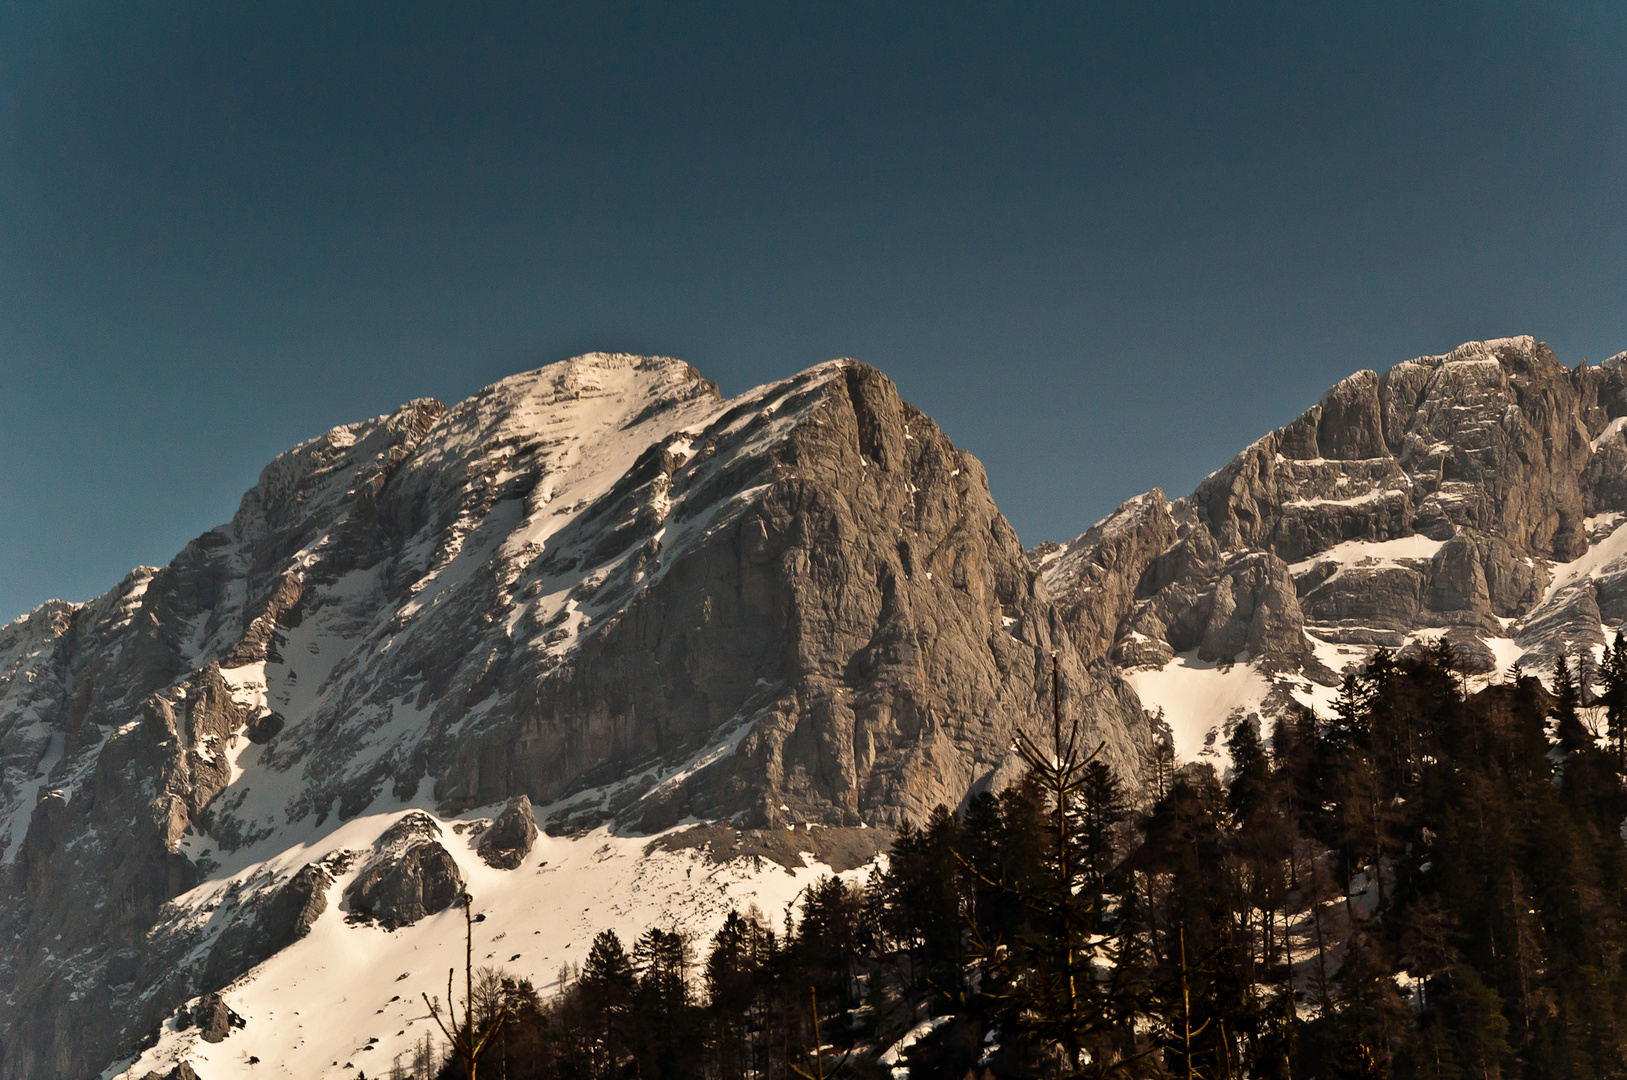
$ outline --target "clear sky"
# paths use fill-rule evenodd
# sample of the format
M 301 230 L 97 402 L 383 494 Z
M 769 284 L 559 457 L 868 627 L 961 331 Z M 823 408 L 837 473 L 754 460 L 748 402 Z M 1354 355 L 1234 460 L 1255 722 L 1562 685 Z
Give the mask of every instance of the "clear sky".
M 501 376 L 594 349 L 678 355 L 734 393 L 838 355 L 872 362 L 987 466 L 995 496 L 1026 544 L 1073 536 L 1124 499 L 1155 485 L 1180 495 L 1259 434 L 1292 418 L 1342 375 L 1492 336 L 1532 332 L 1570 364 L 1627 349 L 1627 4 L 1452 3 L 687 4 L 112 2 L 12 3 L 0 10 L 0 623 L 53 596 L 89 599 L 138 563 L 166 563 L 189 538 L 228 518 L 266 460 L 299 440 L 425 394 L 450 402 Z

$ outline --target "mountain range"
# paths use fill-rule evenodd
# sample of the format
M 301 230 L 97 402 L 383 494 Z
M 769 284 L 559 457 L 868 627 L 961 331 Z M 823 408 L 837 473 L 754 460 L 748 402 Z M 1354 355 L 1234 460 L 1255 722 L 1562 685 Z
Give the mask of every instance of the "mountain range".
M 1015 739 L 1061 705 L 1116 773 L 1134 785 L 1164 739 L 1187 761 L 1212 755 L 1229 718 L 1331 705 L 1343 671 L 1381 647 L 1403 652 L 1446 640 L 1465 680 L 1496 681 L 1513 665 L 1543 674 L 1563 651 L 1592 663 L 1627 607 L 1627 355 L 1567 369 L 1544 344 L 1527 337 L 1480 342 L 1346 378 L 1291 424 L 1263 436 L 1183 498 L 1141 494 L 1073 540 L 1025 550 L 995 505 L 983 469 L 868 365 L 836 360 L 730 399 L 683 361 L 595 353 L 506 379 L 451 407 L 426 399 L 306 441 L 268 464 L 230 522 L 194 540 L 165 568 L 142 567 L 90 603 L 50 602 L 0 630 L 0 824 L 5 880 L 0 922 L 0 1078 L 201 1075 L 353 1076 L 416 1044 L 428 1026 L 418 998 L 460 954 L 464 888 L 485 912 L 481 953 L 545 986 L 600 925 L 714 927 L 733 905 L 780 909 L 821 870 L 861 876 L 897 828 L 1019 775 Z

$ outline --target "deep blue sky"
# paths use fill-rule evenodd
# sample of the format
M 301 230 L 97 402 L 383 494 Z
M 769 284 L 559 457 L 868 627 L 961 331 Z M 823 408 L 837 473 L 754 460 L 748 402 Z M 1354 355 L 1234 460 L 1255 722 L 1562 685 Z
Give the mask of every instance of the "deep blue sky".
M 582 4 L 234 3 L 9 4 L 0 15 L 0 623 L 51 596 L 88 599 L 138 563 L 166 563 L 188 538 L 228 518 L 265 461 L 296 441 L 426 394 L 452 402 L 497 377 L 597 348 L 687 358 L 731 394 L 841 354 L 874 363 L 988 468 L 995 496 L 1026 544 L 1074 535 L 1121 500 L 1157 484 L 1178 495 L 1263 431 L 1289 420 L 1341 375 L 1488 336 L 1533 332 L 1570 363 L 1627 349 L 1627 22 L 1622 4 L 1106 4 Z

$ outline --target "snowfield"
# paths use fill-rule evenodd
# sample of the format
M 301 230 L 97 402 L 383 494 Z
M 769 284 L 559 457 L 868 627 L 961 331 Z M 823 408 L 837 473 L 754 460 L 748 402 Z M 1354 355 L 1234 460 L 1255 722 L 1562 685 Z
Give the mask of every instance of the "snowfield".
M 189 1061 L 208 1080 L 283 1076 L 306 1078 L 385 1076 L 397 1054 L 408 1056 L 426 1031 L 445 1044 L 420 995 L 445 999 L 448 968 L 456 967 L 455 994 L 462 999 L 465 917 L 457 905 L 392 932 L 372 923 L 349 923 L 339 900 L 362 866 L 360 858 L 328 888 L 328 907 L 305 937 L 236 981 L 221 996 L 247 1023 L 219 1044 L 203 1043 L 196 1025 L 178 1029 L 173 1019 L 164 1025 L 157 1043 L 137 1058 L 119 1061 L 101 1074 L 102 1080 L 167 1073 L 179 1061 Z M 607 826 L 569 839 L 541 834 L 522 866 L 508 871 L 489 868 L 475 852 L 476 830 L 502 807 L 453 818 L 435 818 L 475 900 L 474 964 L 530 980 L 545 999 L 557 992 L 562 968 L 582 962 L 596 933 L 611 928 L 627 947 L 652 926 L 690 933 L 700 954 L 732 908 L 744 912 L 754 905 L 776 926 L 806 887 L 831 870 L 805 856 L 802 868 L 788 869 L 761 859 L 716 860 L 703 850 L 659 850 L 655 837 L 617 836 Z M 355 818 L 314 841 L 200 886 L 171 903 L 203 927 L 233 882 L 249 882 L 269 871 L 282 874 L 343 850 L 363 851 L 409 807 Z M 869 870 L 863 866 L 838 876 L 861 881 Z

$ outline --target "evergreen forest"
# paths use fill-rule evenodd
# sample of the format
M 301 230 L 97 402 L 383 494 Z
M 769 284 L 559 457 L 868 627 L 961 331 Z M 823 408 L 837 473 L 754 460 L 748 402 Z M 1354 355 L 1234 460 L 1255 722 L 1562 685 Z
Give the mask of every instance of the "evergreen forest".
M 1223 775 L 1203 761 L 1176 768 L 1166 728 L 1135 793 L 1092 753 L 1058 701 L 1037 735 L 1018 743 L 1029 769 L 1021 781 L 899 829 L 888 859 L 863 882 L 824 877 L 779 917 L 735 911 L 709 941 L 655 928 L 630 943 L 605 930 L 551 999 L 499 971 L 481 971 L 469 1017 L 477 1037 L 501 1023 L 478 1060 L 479 1076 L 515 1080 L 819 1080 L 840 1077 L 928 1080 L 1088 1077 L 1315 1080 L 1588 1079 L 1627 1077 L 1627 794 L 1627 648 L 1618 640 L 1597 664 L 1560 662 L 1550 685 L 1516 671 L 1471 693 L 1445 645 L 1400 658 L 1383 651 L 1345 677 L 1331 716 L 1289 705 L 1265 731 L 1255 715 L 1231 717 L 1223 734 L 1230 761 Z M 438 1075 L 469 1076 L 468 1062 L 453 1058 Z M 396 1077 L 427 1073 L 398 1062 Z

